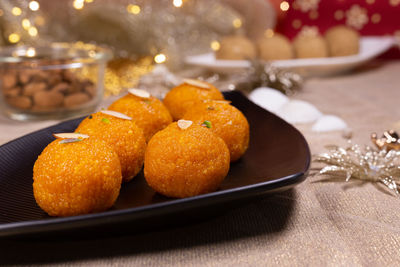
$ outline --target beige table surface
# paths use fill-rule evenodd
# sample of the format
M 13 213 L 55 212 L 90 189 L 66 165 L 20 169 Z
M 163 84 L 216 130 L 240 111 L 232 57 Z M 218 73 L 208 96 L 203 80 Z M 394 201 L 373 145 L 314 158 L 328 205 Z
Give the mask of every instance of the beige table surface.
M 309 177 L 292 190 L 271 196 L 267 196 L 203 222 L 178 228 L 149 233 L 94 239 L 46 241 L 34 240 L 0 240 L 0 263 L 9 264 L 53 264 L 59 266 L 79 265 L 94 266 L 262 266 L 400 266 L 400 198 L 384 193 L 371 184 L 359 185 L 354 182 L 321 182 L 322 176 Z M 306 100 L 317 106 L 323 113 L 337 115 L 344 119 L 354 132 L 354 141 L 361 144 L 369 144 L 369 134 L 374 131 L 381 133 L 389 128 L 400 119 L 400 61 L 373 63 L 349 75 L 307 80 L 303 90 L 293 98 Z M 326 144 L 345 144 L 340 132 L 319 133 L 311 132 L 311 125 L 297 125 L 308 141 L 313 154 L 323 152 Z M 4 118 L 0 120 L 0 144 L 24 134 L 51 124 L 55 122 L 33 123 L 11 123 Z

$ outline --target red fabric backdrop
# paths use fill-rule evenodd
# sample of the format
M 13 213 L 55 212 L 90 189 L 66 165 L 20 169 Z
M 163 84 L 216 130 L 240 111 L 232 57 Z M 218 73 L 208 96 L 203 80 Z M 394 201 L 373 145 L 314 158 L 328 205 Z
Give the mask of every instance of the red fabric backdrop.
M 288 0 L 284 1 L 278 0 L 270 0 L 277 10 L 278 16 L 278 22 L 276 30 L 284 34 L 290 38 L 294 38 L 305 26 L 310 27 L 310 26 L 317 27 L 322 34 L 329 28 L 335 25 L 344 24 L 360 32 L 361 35 L 394 35 L 400 41 L 400 0 Z M 397 48 L 391 50 L 390 53 L 386 53 L 385 57 L 393 57 L 400 58 L 400 50 Z M 287 11 L 281 11 L 287 7 L 289 3 L 289 7 Z

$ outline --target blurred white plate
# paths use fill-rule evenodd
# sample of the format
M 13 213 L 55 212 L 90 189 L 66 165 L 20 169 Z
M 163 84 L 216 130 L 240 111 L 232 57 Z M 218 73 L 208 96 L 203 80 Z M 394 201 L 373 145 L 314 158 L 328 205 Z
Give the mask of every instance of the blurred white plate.
M 326 76 L 345 72 L 358 66 L 388 50 L 394 43 L 394 39 L 391 37 L 372 37 L 361 37 L 360 42 L 360 50 L 357 55 L 338 57 L 316 58 L 302 59 L 282 60 L 270 61 L 273 66 L 285 69 L 290 69 L 296 71 L 304 76 Z M 217 60 L 213 52 L 210 53 L 187 57 L 184 61 L 188 64 L 203 67 L 219 73 L 229 73 L 241 71 L 250 67 L 250 62 L 246 60 Z

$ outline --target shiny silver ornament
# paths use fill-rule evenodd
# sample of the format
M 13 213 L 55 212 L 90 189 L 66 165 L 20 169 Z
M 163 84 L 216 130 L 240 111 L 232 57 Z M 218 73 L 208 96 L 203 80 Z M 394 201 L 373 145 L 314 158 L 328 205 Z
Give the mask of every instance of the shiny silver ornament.
M 349 145 L 344 148 L 333 145 L 327 147 L 328 152 L 317 155 L 314 158 L 314 162 L 322 163 L 327 165 L 314 174 L 326 175 L 344 177 L 345 181 L 349 181 L 351 179 L 356 179 L 368 182 L 381 184 L 398 196 L 400 196 L 400 151 L 394 150 L 394 149 L 387 151 L 386 148 L 381 150 L 368 146 L 361 148 L 358 144 L 353 144 L 349 140 Z

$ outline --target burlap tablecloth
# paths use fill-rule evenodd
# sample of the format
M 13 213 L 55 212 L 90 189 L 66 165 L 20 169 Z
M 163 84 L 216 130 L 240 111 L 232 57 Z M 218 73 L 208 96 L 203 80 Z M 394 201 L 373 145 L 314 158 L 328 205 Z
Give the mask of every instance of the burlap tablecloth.
M 262 198 L 221 215 L 200 223 L 172 229 L 131 235 L 95 239 L 47 241 L 33 240 L 35 241 L 0 240 L 0 263 L 9 264 L 54 264 L 60 266 L 78 265 L 99 266 L 147 265 L 152 266 L 311 266 L 400 266 L 400 199 L 377 189 L 374 185 L 336 181 L 322 182 L 322 176 L 310 177 L 290 191 Z M 362 69 L 347 75 L 334 77 L 308 80 L 303 90 L 293 98 L 306 100 L 317 106 L 323 113 L 336 115 L 344 119 L 354 132 L 354 141 L 361 144 L 370 144 L 369 137 L 371 132 L 381 133 L 391 127 L 400 117 L 400 62 L 373 63 Z M 340 132 L 316 133 L 311 131 L 311 125 L 297 125 L 308 141 L 313 154 L 323 152 L 326 144 L 346 144 Z M 33 123 L 9 123 L 6 119 L 0 119 L 0 144 L 22 135 L 55 122 Z

